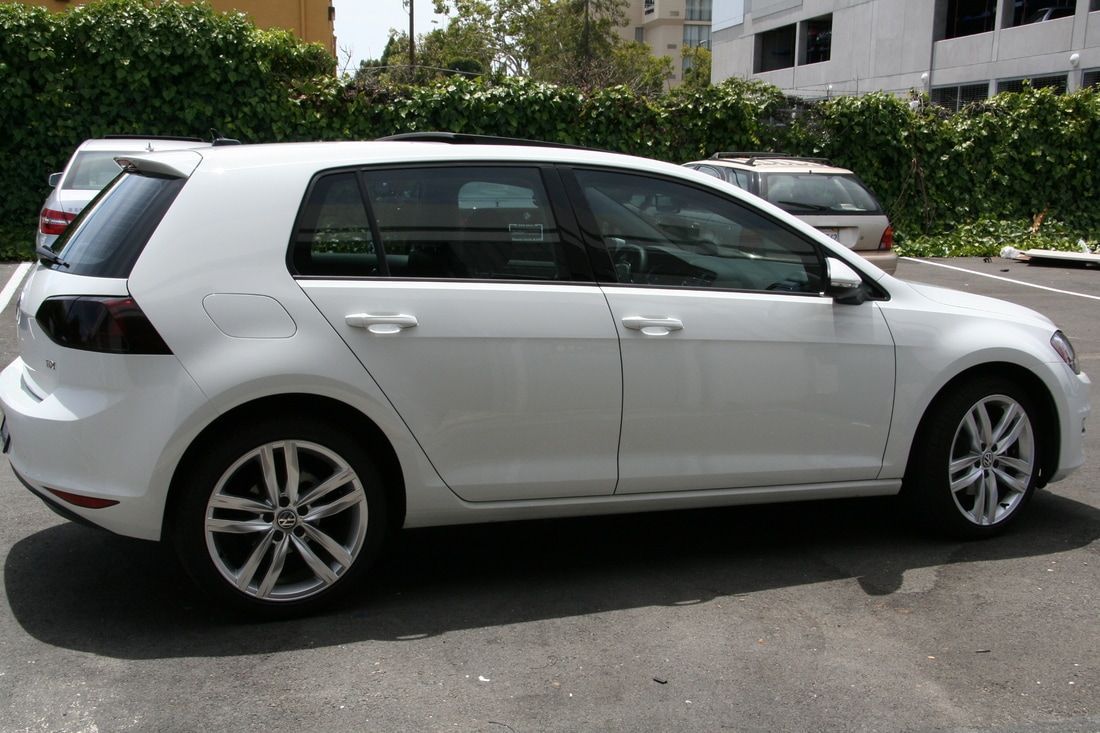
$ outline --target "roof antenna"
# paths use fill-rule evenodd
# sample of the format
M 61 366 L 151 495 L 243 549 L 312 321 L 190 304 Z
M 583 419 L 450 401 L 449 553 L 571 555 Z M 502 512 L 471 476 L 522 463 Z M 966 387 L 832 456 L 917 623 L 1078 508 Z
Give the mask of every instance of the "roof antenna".
M 212 139 L 211 141 L 213 146 L 236 145 L 241 145 L 240 141 L 237 139 L 223 137 L 216 129 L 212 128 L 211 127 L 210 132 Z

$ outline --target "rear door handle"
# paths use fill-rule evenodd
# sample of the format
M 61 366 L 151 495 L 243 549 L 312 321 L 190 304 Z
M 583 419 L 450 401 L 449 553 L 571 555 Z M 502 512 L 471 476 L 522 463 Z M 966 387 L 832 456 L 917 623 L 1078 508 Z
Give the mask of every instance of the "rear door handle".
M 348 326 L 367 329 L 370 333 L 382 335 L 398 333 L 405 329 L 416 327 L 418 323 L 416 316 L 404 314 L 372 314 L 362 313 L 360 314 L 350 314 L 345 317 L 345 322 Z
M 683 324 L 680 319 L 669 317 L 653 317 L 631 316 L 622 318 L 623 327 L 633 330 L 640 330 L 643 334 L 653 336 L 668 335 L 671 331 L 683 330 Z

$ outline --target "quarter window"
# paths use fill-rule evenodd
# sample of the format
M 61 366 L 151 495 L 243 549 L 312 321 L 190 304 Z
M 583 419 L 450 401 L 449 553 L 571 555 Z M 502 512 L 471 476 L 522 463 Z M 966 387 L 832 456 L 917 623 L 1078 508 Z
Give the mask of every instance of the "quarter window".
M 313 186 L 300 217 L 295 237 L 293 258 L 296 271 L 303 275 L 359 276 L 379 274 L 379 262 L 369 222 L 360 192 L 357 175 L 351 171 L 320 177 Z
M 778 223 L 738 203 L 692 187 L 662 179 L 601 171 L 579 171 L 575 172 L 604 243 L 612 259 L 617 282 L 662 287 L 698 287 L 807 293 L 819 293 L 823 286 L 821 258 L 813 245 Z

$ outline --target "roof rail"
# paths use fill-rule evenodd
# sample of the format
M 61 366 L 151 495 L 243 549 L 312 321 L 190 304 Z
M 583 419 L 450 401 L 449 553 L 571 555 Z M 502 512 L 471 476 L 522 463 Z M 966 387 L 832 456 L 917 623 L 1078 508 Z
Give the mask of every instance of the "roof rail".
M 175 141 L 197 142 L 201 143 L 205 141 L 197 137 L 177 136 L 149 135 L 130 134 L 110 134 L 102 136 L 102 139 L 123 140 L 152 140 Z
M 829 159 L 822 157 L 813 157 L 780 153 L 764 152 L 745 152 L 719 151 L 710 156 L 711 160 L 732 159 L 747 159 L 746 164 L 751 165 L 755 165 L 758 159 L 776 159 L 811 162 L 826 165 L 833 165 Z
M 454 144 L 497 145 L 506 145 L 589 150 L 593 149 L 581 146 L 545 141 L 515 138 L 440 131 L 423 131 L 397 134 L 376 138 L 378 141 L 432 142 Z

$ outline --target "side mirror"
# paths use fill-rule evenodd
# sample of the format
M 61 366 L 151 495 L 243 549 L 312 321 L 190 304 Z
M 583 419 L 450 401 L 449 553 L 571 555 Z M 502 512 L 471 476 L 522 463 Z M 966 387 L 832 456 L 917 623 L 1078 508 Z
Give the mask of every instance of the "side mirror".
M 63 172 L 57 172 L 51 173 L 48 177 L 48 183 L 52 188 L 56 188 L 60 182 L 63 175 Z
M 837 303 L 852 305 L 857 305 L 866 301 L 867 293 L 861 276 L 847 264 L 841 260 L 830 257 L 826 259 L 828 279 L 828 288 L 827 293 L 832 296 Z

